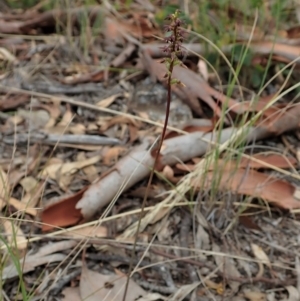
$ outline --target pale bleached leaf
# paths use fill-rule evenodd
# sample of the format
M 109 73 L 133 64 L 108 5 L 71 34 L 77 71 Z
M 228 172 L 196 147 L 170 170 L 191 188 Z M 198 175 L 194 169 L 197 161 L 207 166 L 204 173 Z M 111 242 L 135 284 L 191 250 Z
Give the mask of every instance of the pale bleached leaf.
M 271 268 L 271 263 L 267 255 L 261 247 L 253 243 L 252 242 L 251 247 L 253 252 L 256 259 L 260 260 L 262 263 L 266 265 L 270 268 Z
M 82 299 L 86 301 L 112 300 L 117 301 L 122 301 L 126 282 L 127 279 L 125 275 L 104 275 L 88 269 L 85 264 L 83 264 L 81 277 L 80 284 L 80 294 Z M 147 293 L 132 280 L 130 280 L 128 289 L 125 301 L 130 301 L 138 299 L 138 298 L 143 296 Z

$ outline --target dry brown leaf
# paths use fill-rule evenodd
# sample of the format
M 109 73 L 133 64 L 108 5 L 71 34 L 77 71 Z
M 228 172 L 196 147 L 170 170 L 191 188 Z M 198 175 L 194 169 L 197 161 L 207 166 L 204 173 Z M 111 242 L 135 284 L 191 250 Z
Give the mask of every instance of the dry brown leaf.
M 48 111 L 50 115 L 50 118 L 45 126 L 46 130 L 48 128 L 54 127 L 61 113 L 60 106 L 60 101 L 53 99 L 53 100 L 52 104 L 44 104 L 40 105 L 40 107 Z
M 245 158 L 243 157 L 240 162 L 239 167 L 249 167 L 255 169 L 264 168 L 268 168 L 270 167 L 263 165 L 264 162 L 272 166 L 274 166 L 280 168 L 290 168 L 297 165 L 297 161 L 294 157 L 288 156 L 284 156 L 280 154 L 269 154 L 260 153 L 250 156 L 257 160 L 262 161 L 262 163 L 255 161 L 254 161 L 249 158 Z
M 70 107 L 68 104 L 66 107 L 66 111 L 63 116 L 61 120 L 56 126 L 56 127 L 60 128 L 64 128 L 68 127 L 71 123 L 73 119 L 73 115 L 70 109 Z
M 104 123 L 101 124 L 101 128 L 100 128 L 103 133 L 111 127 L 117 124 L 130 124 L 138 128 L 140 127 L 140 123 L 132 118 L 126 116 L 120 115 L 113 117 L 109 119 L 109 120 Z
M 139 137 L 139 132 L 138 130 L 135 126 L 129 125 L 128 128 L 129 129 L 130 143 L 132 143 L 136 141 Z
M 63 164 L 63 160 L 59 158 L 53 157 L 49 159 L 48 158 L 46 165 L 45 169 L 46 168 L 49 166 L 57 164 Z
M 59 186 L 64 192 L 68 192 L 70 190 L 68 189 L 70 185 L 73 181 L 75 177 L 75 175 L 74 174 L 70 174 L 66 175 L 66 174 L 64 175 L 60 175 L 58 179 L 57 180 Z
M 97 168 L 93 165 L 88 165 L 90 166 L 83 167 L 82 170 L 87 177 L 90 183 L 91 183 L 97 178 L 98 174 Z M 79 152 L 77 156 L 77 160 L 79 161 L 83 161 L 86 160 L 85 152 Z
M 102 108 L 106 108 L 110 106 L 118 97 L 123 96 L 123 93 L 119 93 L 114 95 L 113 95 L 100 101 L 96 103 L 96 105 Z
M 105 18 L 105 22 L 103 28 L 104 33 L 105 37 L 105 44 L 108 45 L 114 45 L 118 44 L 119 45 L 124 45 L 125 40 L 124 39 L 119 30 L 119 28 L 120 24 L 116 22 L 111 18 Z
M 219 189 L 224 190 L 229 190 L 236 193 L 260 198 L 282 208 L 289 209 L 295 209 L 300 208 L 300 201 L 296 200 L 293 196 L 295 189 L 293 185 L 280 179 L 275 178 L 263 173 L 252 170 L 237 169 L 239 170 L 228 170 L 222 171 L 219 184 Z M 193 186 L 197 188 L 210 188 L 213 180 L 216 176 L 215 172 L 209 172 L 205 174 L 205 179 L 204 183 L 198 181 L 193 183 Z
M 0 207 L 1 209 L 6 206 L 9 205 L 13 206 L 16 209 L 21 212 L 23 212 L 33 216 L 36 216 L 37 214 L 37 209 L 35 208 L 30 207 L 26 204 L 14 198 L 10 197 L 8 201 L 6 202 L 4 202 L 1 198 L 0 201 Z
M 19 109 L 18 111 L 18 115 L 28 120 L 29 123 L 36 128 L 44 128 L 50 119 L 50 117 L 49 113 L 45 110 L 28 111 L 28 110 Z
M 57 134 L 62 135 L 67 132 L 69 131 L 66 130 L 66 126 L 65 126 L 56 125 L 51 127 L 49 126 L 50 127 L 45 127 L 44 131 L 46 132 L 44 133 L 51 134 Z
M 219 295 L 223 295 L 224 293 L 224 283 L 222 282 L 218 283 L 214 282 L 213 281 L 209 279 L 205 279 L 205 284 L 208 288 L 216 290 L 216 291 Z
M 17 95 L 8 95 L 1 99 L 0 102 L 0 109 L 1 111 L 10 110 L 18 107 L 23 104 L 27 102 L 29 102 L 30 98 L 29 95 L 19 94 L 15 94 Z M 18 116 L 17 114 L 16 116 Z
M 239 219 L 239 223 L 245 227 L 246 228 L 253 230 L 262 231 L 262 229 L 252 220 L 251 216 L 244 215 L 240 215 L 238 219 Z M 247 212 L 244 213 L 247 214 Z
M 112 165 L 112 164 L 117 162 L 119 157 L 120 156 L 127 152 L 127 148 L 122 146 L 115 146 L 107 149 L 104 153 L 102 157 L 103 163 L 105 165 Z
M 106 18 L 105 34 L 107 40 L 106 43 L 123 44 L 122 33 L 123 32 L 130 34 L 137 38 L 148 37 L 152 37 L 156 35 L 159 35 L 159 31 L 154 27 L 152 22 L 148 18 L 148 16 L 140 13 L 141 12 L 136 12 L 132 11 L 131 17 L 125 20 L 117 20 L 110 18 Z
M 268 153 L 266 154 L 262 153 L 258 153 L 251 156 L 251 158 L 244 157 L 243 156 L 239 162 L 231 160 L 227 160 L 221 159 L 218 160 L 218 166 L 223 170 L 231 170 L 235 168 L 246 168 L 259 169 L 264 168 L 266 169 L 271 168 L 265 164 L 267 164 L 275 167 L 282 168 L 290 168 L 297 165 L 297 160 L 293 157 L 288 156 L 284 156 L 280 154 L 272 154 Z M 196 165 L 186 164 L 176 164 L 177 168 L 184 171 L 190 171 L 194 170 Z M 217 164 L 214 162 L 209 166 L 207 167 L 209 171 L 213 170 Z M 196 164 L 202 161 L 204 159 L 197 158 L 193 158 L 193 162 Z
M 105 70 L 98 70 L 92 71 L 87 68 L 86 69 L 86 70 L 79 71 L 77 72 L 82 72 L 84 73 L 76 74 L 73 76 L 67 77 L 64 79 L 63 80 L 64 83 L 73 84 L 71 85 L 83 83 L 97 82 L 97 83 L 107 79 L 105 77 L 106 73 L 110 73 L 109 71 Z M 99 60 L 95 58 L 94 61 L 95 61 Z
M 91 78 L 91 75 L 89 66 L 86 66 L 77 64 L 73 64 L 73 66 L 71 66 L 65 69 L 66 74 L 68 74 L 68 75 L 61 79 L 61 82 L 65 84 L 72 85 L 89 82 Z
M 23 117 L 18 115 L 16 115 L 9 117 L 7 120 L 7 124 L 12 124 L 16 126 L 21 124 L 24 120 L 24 118 Z
M 166 208 L 162 208 L 159 212 L 159 213 L 154 216 L 150 223 L 151 225 L 155 224 L 165 216 L 168 211 L 168 209 Z
M 288 291 L 289 294 L 289 298 L 285 301 L 299 301 L 300 297 L 300 294 L 298 290 L 293 286 L 288 286 L 284 288 Z
M 80 74 L 74 74 L 69 76 L 65 76 L 62 80 L 63 83 L 67 84 L 72 85 L 80 83 L 88 82 L 88 81 L 91 76 L 90 74 L 84 74 L 78 73 Z
M 5 48 L 1 47 L 0 48 L 0 61 L 7 61 L 13 63 L 17 63 L 18 61 L 16 57 Z
M 86 133 L 86 129 L 84 125 L 82 124 L 77 124 L 70 126 L 68 129 L 69 132 L 76 135 L 76 134 L 79 135 L 84 134 Z
M 243 291 L 245 297 L 251 301 L 266 301 L 267 299 L 267 295 L 264 293 L 258 291 L 250 290 L 249 291 L 248 289 Z
M 44 182 L 38 182 L 35 178 L 31 177 L 26 177 L 21 180 L 20 183 L 23 188 L 26 192 L 25 196 L 21 199 L 21 201 L 26 207 L 33 208 L 37 205 L 44 190 Z
M 260 246 L 256 245 L 257 244 L 252 243 L 251 246 L 253 253 L 256 259 L 257 259 L 267 266 L 271 269 L 271 263 L 267 255 Z
M 180 177 L 176 177 L 174 176 L 174 172 L 172 168 L 168 165 L 166 165 L 163 169 L 162 174 L 166 179 L 172 183 L 176 184 L 177 183 L 179 182 L 181 178 Z
M 14 249 L 15 248 L 19 250 L 24 250 L 27 248 L 27 244 L 26 237 L 24 233 L 17 223 L 12 220 L 10 220 L 2 219 L 2 225 L 4 228 L 6 235 L 6 239 L 9 246 Z
M 89 123 L 87 126 L 87 132 L 91 132 L 96 131 L 98 130 L 98 126 L 94 123 Z
M 149 19 L 148 14 L 145 14 L 138 11 L 132 10 L 132 18 L 128 21 L 123 19 L 120 28 L 124 29 L 130 34 L 137 38 L 146 37 L 150 38 L 156 35 L 160 35 L 159 29 L 154 27 L 154 23 Z M 118 23 L 120 22 L 118 19 Z
M 126 124 L 121 124 L 120 127 L 120 134 L 119 132 L 118 137 L 120 140 L 124 140 L 125 138 L 126 135 L 127 137 L 128 129 L 128 125 Z
M 287 29 L 286 31 L 286 35 L 287 35 L 289 39 L 296 39 L 300 38 L 300 29 L 299 25 L 297 25 Z M 300 14 L 299 16 L 300 11 L 300 7 L 299 4 L 295 7 L 298 23 L 300 23 L 300 18 L 299 20 Z
M 148 189 L 148 193 L 149 199 L 153 198 L 157 198 L 158 196 L 163 194 L 166 193 L 166 189 L 164 187 L 161 183 L 159 183 L 155 185 L 151 185 Z M 129 196 L 141 198 L 143 198 L 146 192 L 147 188 L 148 187 L 142 186 L 140 186 L 135 189 L 129 191 Z
M 137 112 L 137 116 L 138 116 L 146 120 L 149 120 L 150 118 L 148 113 L 147 112 L 139 111 Z
M 86 301 L 112 300 L 117 301 L 123 301 L 123 295 L 127 278 L 126 275 L 104 275 L 88 269 L 85 263 L 83 263 L 80 284 L 80 294 L 82 299 Z M 129 301 L 136 300 L 137 298 L 146 294 L 146 292 L 132 280 L 130 280 L 127 295 L 125 300 Z
M 195 164 L 184 164 L 178 163 L 177 165 L 176 163 L 176 168 L 179 170 L 183 171 L 190 172 L 194 170 L 195 170 L 196 166 Z
M 78 192 L 70 196 L 63 197 L 61 201 L 57 201 L 53 204 L 49 205 L 41 214 L 41 218 L 43 222 L 42 225 L 42 230 L 47 231 L 52 230 L 55 226 L 59 225 L 62 227 L 73 225 L 83 220 L 83 216 L 80 209 L 76 209 L 76 205 L 82 197 L 83 193 L 85 192 L 88 187 L 85 188 Z
M 19 182 L 21 186 L 22 186 L 26 193 L 29 193 L 33 191 L 36 187 L 38 183 L 38 181 L 33 177 L 29 176 L 24 178 Z
M 0 168 L 0 199 L 6 199 L 8 198 L 10 193 L 10 189 L 9 180 L 7 174 L 5 173 L 1 167 Z M 3 208 L 2 206 L 1 210 Z

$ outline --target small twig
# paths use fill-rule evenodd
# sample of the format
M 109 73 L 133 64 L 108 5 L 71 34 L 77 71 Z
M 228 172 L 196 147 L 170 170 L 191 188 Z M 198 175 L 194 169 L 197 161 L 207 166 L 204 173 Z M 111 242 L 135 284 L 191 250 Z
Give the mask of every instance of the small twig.
M 57 83 L 58 82 L 49 84 L 44 82 L 36 82 L 32 84 L 24 82 L 23 81 L 22 86 L 25 90 L 36 91 L 44 93 L 53 94 L 72 94 L 93 93 L 106 93 L 105 89 L 102 84 L 97 84 L 92 83 L 76 85 L 76 86 L 65 85 Z
M 176 288 L 176 286 L 173 279 L 171 274 L 169 270 L 165 265 L 159 264 L 158 267 L 160 271 L 161 275 L 161 276 L 165 282 L 168 287 L 171 288 Z
M 294 146 L 290 145 L 292 144 L 290 143 L 285 135 L 281 135 L 281 139 L 283 143 L 291 153 L 297 157 L 297 152 Z
M 136 48 L 136 45 L 130 43 L 111 63 L 111 66 L 114 67 L 118 67 L 122 65 L 128 58 L 128 57 L 132 55 L 132 54 Z
M 54 145 L 59 143 L 60 144 L 70 144 L 75 145 L 79 144 L 88 145 L 119 145 L 123 143 L 119 139 L 102 136 L 92 135 L 87 135 L 65 134 L 48 134 L 41 132 L 34 132 L 36 133 L 25 134 L 27 133 L 8 136 L 3 138 L 3 142 L 10 145 L 26 143 L 30 142 L 31 143 L 37 143 Z

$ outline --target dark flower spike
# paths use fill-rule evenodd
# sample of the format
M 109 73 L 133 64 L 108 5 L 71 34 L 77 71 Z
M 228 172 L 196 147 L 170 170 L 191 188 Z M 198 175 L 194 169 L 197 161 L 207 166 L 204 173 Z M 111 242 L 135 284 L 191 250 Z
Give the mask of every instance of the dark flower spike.
M 166 74 L 164 76 L 167 82 L 167 105 L 164 125 L 158 146 L 154 153 L 155 154 L 154 165 L 151 171 L 149 179 L 144 197 L 141 208 L 140 216 L 138 224 L 134 242 L 132 250 L 132 258 L 134 257 L 136 249 L 138 235 L 140 228 L 142 218 L 144 214 L 144 210 L 149 192 L 149 188 L 151 184 L 154 175 L 154 171 L 157 166 L 159 161 L 159 157 L 162 146 L 167 129 L 169 116 L 170 112 L 171 96 L 171 85 L 178 85 L 183 86 L 183 83 L 176 79 L 173 79 L 172 76 L 173 70 L 176 65 L 182 65 L 181 61 L 178 59 L 177 54 L 182 52 L 183 32 L 180 27 L 183 23 L 179 18 L 179 10 L 176 10 L 175 13 L 170 15 L 166 17 L 166 20 L 170 21 L 170 24 L 164 27 L 166 33 L 171 35 L 167 37 L 164 40 L 166 44 L 163 48 L 164 53 L 165 51 L 167 57 L 163 60 L 166 66 L 167 70 Z M 133 264 L 131 260 L 130 264 L 129 271 L 122 300 L 125 301 L 127 292 L 129 285 L 130 275 L 133 268 Z
M 167 101 L 166 118 L 162 134 L 160 141 L 160 145 L 158 148 L 158 154 L 160 151 L 161 145 L 164 138 L 167 126 L 171 100 L 171 85 L 177 85 L 184 86 L 181 82 L 176 79 L 172 78 L 173 69 L 177 65 L 181 66 L 182 62 L 178 59 L 178 55 L 183 55 L 183 50 L 182 45 L 184 37 L 184 32 L 181 27 L 184 23 L 179 17 L 181 11 L 176 10 L 174 14 L 167 16 L 165 20 L 169 21 L 170 23 L 164 26 L 164 30 L 168 35 L 164 40 L 166 44 L 162 49 L 165 54 L 168 57 L 163 60 L 167 69 L 167 71 L 163 78 L 167 81 L 168 97 Z

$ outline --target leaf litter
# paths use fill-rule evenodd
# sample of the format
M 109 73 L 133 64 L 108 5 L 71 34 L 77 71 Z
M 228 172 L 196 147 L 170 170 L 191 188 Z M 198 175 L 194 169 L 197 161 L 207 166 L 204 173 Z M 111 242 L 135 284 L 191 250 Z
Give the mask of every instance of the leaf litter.
M 130 257 L 133 237 L 125 238 L 126 228 L 138 220 L 141 201 L 146 187 L 145 181 L 154 163 L 155 148 L 154 144 L 164 118 L 166 91 L 163 78 L 165 67 L 160 61 L 164 55 L 159 40 L 163 35 L 156 14 L 158 9 L 145 0 L 131 2 L 129 9 L 120 9 L 107 2 L 102 5 L 77 5 L 72 8 L 14 10 L 9 8 L 0 22 L 0 59 L 4 67 L 0 74 L 0 137 L 2 141 L 0 161 L 0 199 L 1 203 L 3 267 L 4 290 L 12 300 L 18 297 L 19 278 L 25 282 L 27 290 L 42 299 L 84 300 L 105 299 L 122 300 L 122 292 L 131 258 L 137 267 L 130 280 L 128 300 L 204 300 L 211 298 L 218 300 L 298 300 L 299 274 L 295 258 L 299 258 L 299 183 L 297 155 L 300 108 L 296 93 L 291 90 L 271 105 L 285 83 L 284 92 L 292 86 L 298 74 L 299 26 L 281 28 L 278 34 L 271 29 L 266 33 L 241 23 L 238 17 L 234 25 L 237 41 L 233 37 L 220 48 L 224 55 L 236 59 L 234 52 L 249 42 L 249 67 L 259 77 L 259 70 L 266 67 L 269 54 L 273 68 L 266 77 L 270 80 L 282 64 L 296 63 L 290 77 L 278 76 L 261 92 L 256 89 L 254 79 L 246 80 L 248 71 L 243 69 L 239 80 L 251 93 L 242 93 L 239 85 L 230 96 L 216 79 L 205 59 L 213 50 L 196 41 L 184 45 L 186 51 L 184 61 L 186 68 L 176 67 L 173 75 L 184 83 L 185 87 L 174 86 L 169 130 L 161 151 L 154 184 L 146 208 L 147 225 L 139 235 L 139 244 L 134 258 Z M 182 203 L 174 208 L 164 207 L 156 216 L 151 216 L 151 208 L 155 208 L 168 193 L 177 189 L 188 175 L 197 170 L 198 164 L 206 163 L 205 155 L 215 148 L 216 144 L 227 143 L 239 130 L 239 120 L 248 121 L 257 112 L 261 116 L 247 128 L 243 142 L 246 146 L 236 150 L 228 149 L 213 162 L 207 162 L 205 175 L 190 183 L 191 195 L 182 195 Z M 289 137 L 289 149 L 280 140 L 282 134 Z M 226 85 L 228 74 L 223 73 L 224 67 L 218 75 Z M 244 14 L 236 8 L 231 8 L 230 14 Z M 56 32 L 58 19 L 63 31 Z M 68 34 L 73 36 L 75 45 L 71 44 Z M 220 127 L 219 121 L 223 118 L 224 126 Z M 89 26 L 81 25 L 84 18 Z M 195 53 L 202 55 L 204 60 L 198 58 Z M 186 218 L 193 222 L 184 224 Z M 216 5 L 214 13 L 220 13 Z

